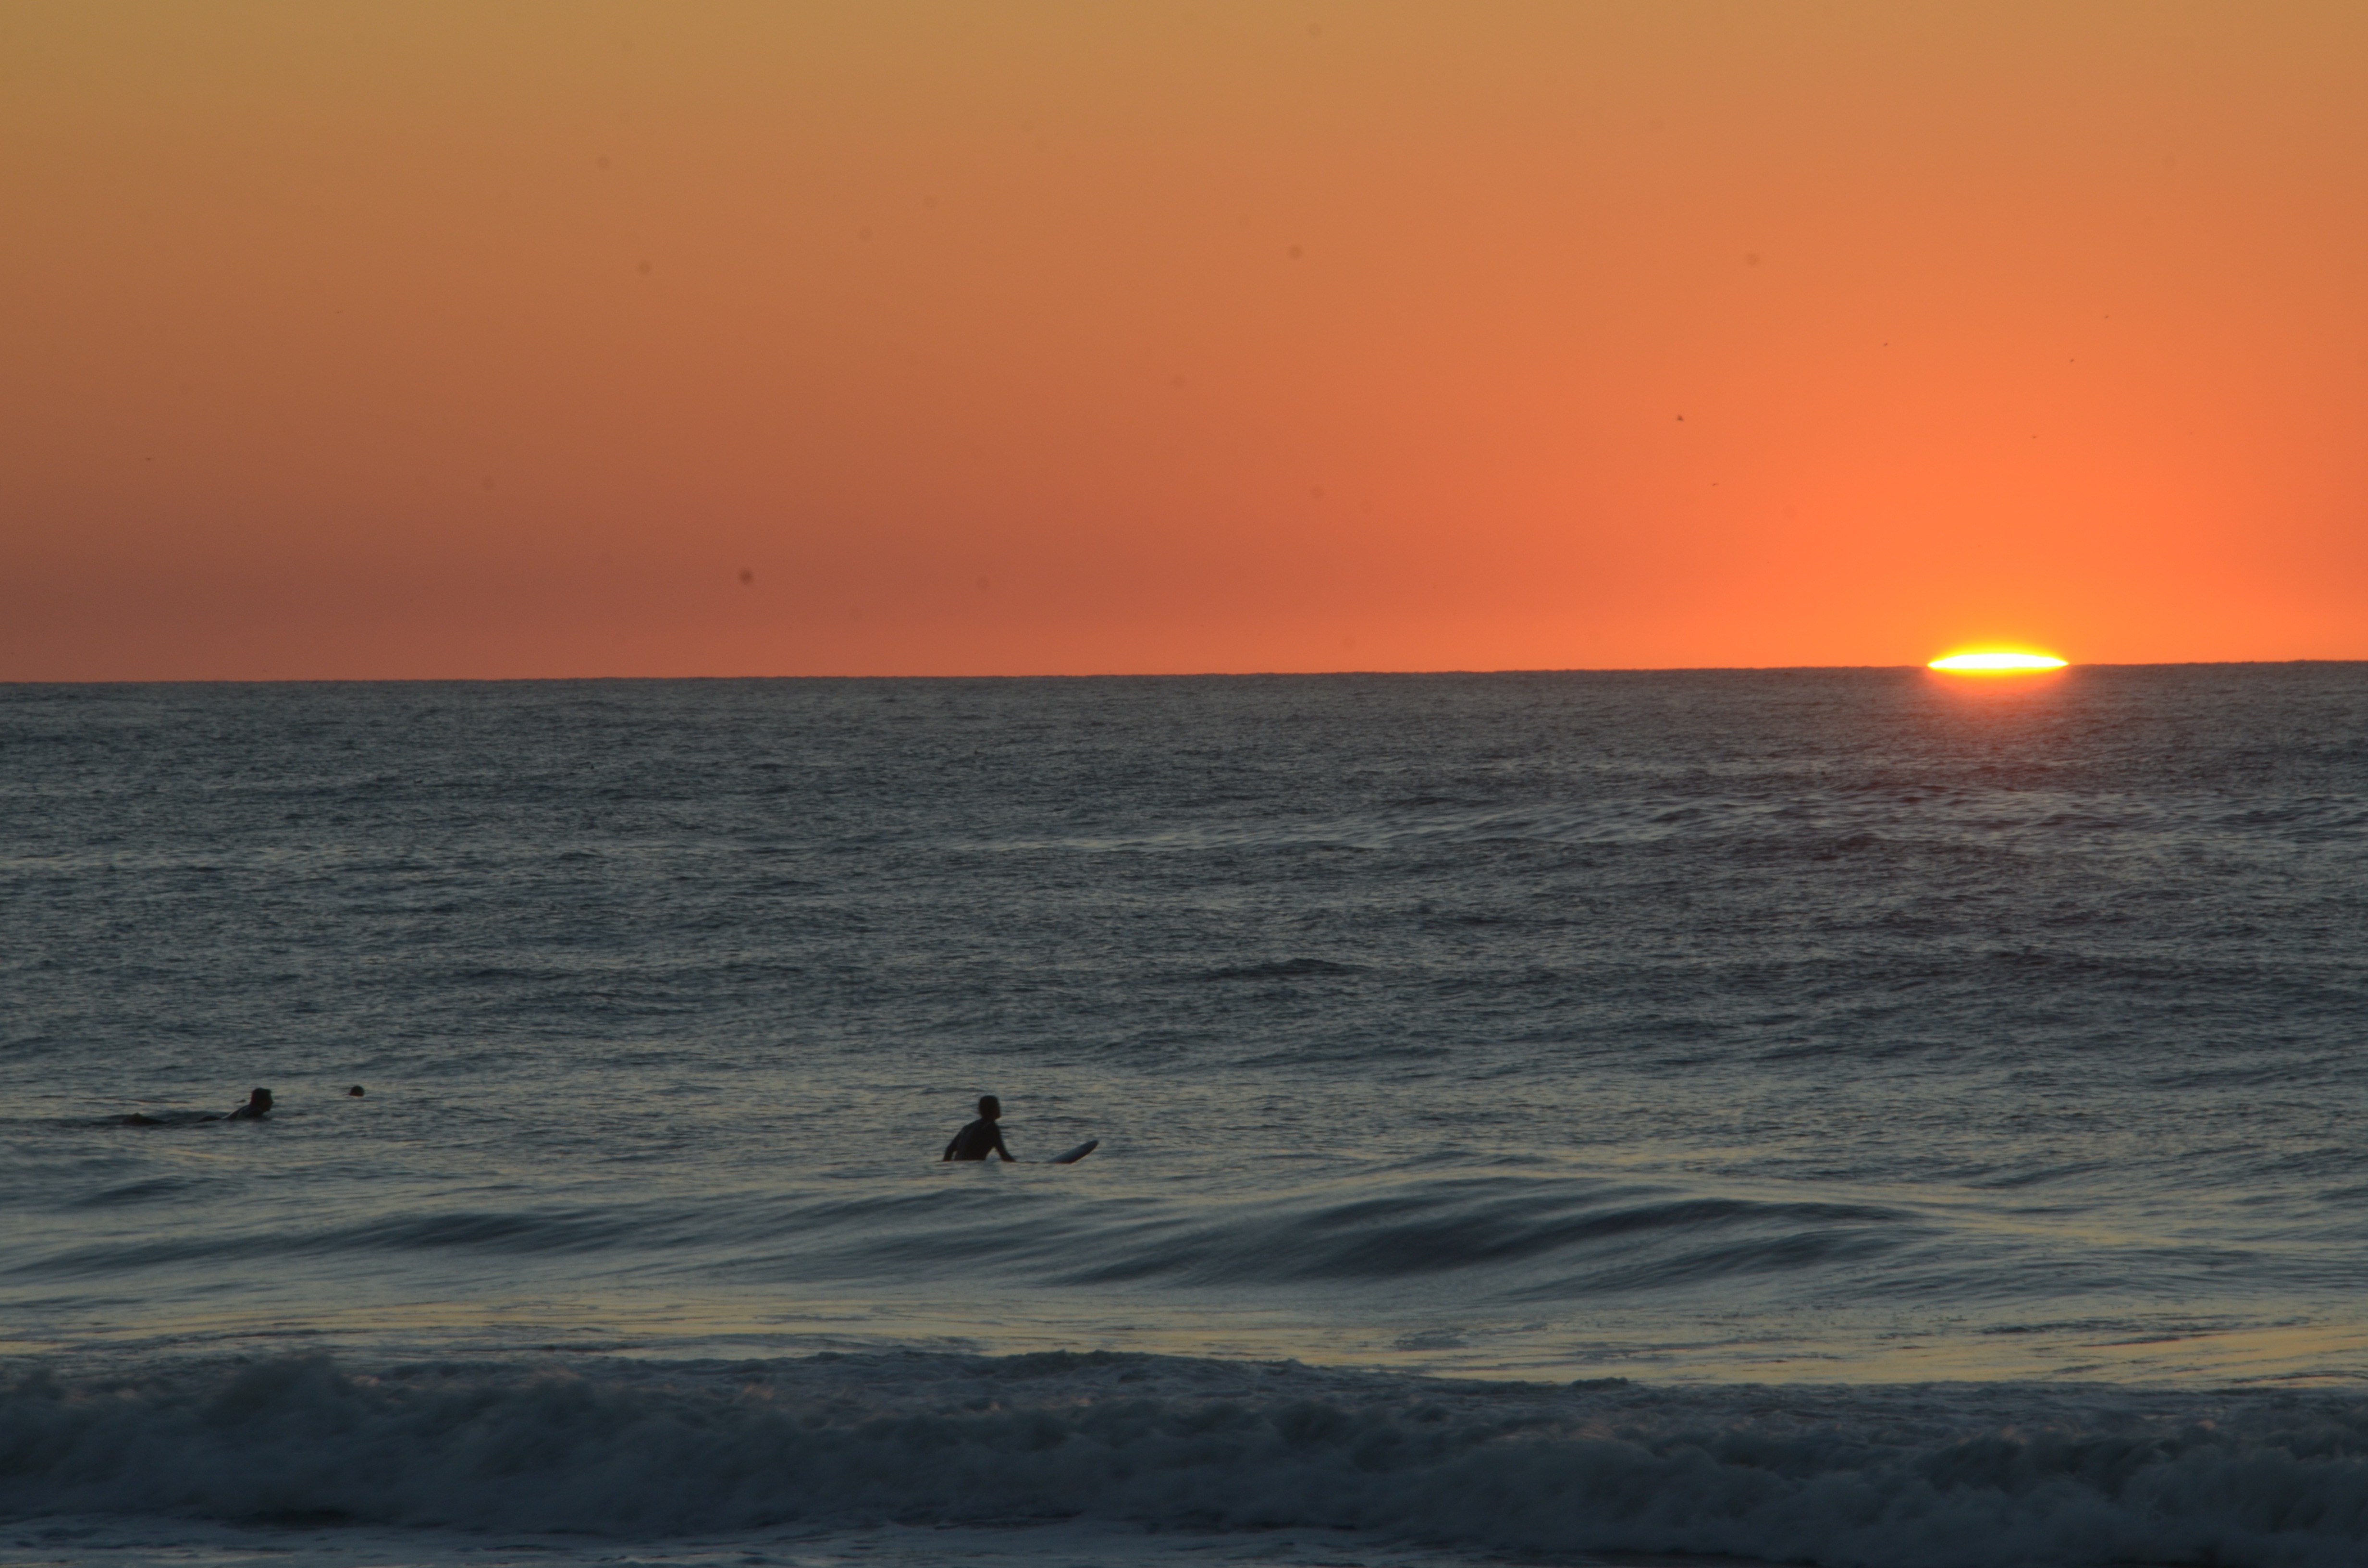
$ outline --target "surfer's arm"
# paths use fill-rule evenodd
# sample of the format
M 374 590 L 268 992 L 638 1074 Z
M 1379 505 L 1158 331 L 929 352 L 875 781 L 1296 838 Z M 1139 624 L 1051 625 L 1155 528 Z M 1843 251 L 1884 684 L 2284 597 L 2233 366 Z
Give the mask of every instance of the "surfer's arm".
M 994 1148 L 1004 1163 L 1017 1163 L 1004 1144 L 999 1126 L 994 1129 L 995 1136 Z

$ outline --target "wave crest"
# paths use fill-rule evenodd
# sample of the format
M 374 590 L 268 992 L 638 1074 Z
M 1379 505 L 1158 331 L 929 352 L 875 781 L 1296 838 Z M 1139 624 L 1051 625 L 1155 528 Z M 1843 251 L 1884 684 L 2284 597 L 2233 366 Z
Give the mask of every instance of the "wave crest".
M 12 1516 L 137 1512 L 643 1534 L 817 1523 L 1082 1517 L 1223 1528 L 1341 1526 L 1504 1550 L 1704 1552 L 1893 1568 L 2132 1562 L 2334 1568 L 2368 1551 L 2368 1401 L 2354 1393 L 2201 1396 L 1999 1385 L 1805 1391 L 1455 1383 L 1396 1375 L 1096 1353 L 986 1358 L 924 1354 L 832 1356 L 758 1363 L 435 1364 L 355 1374 L 321 1357 L 179 1368 L 129 1380 L 69 1380 L 38 1369 L 0 1392 L 0 1508 Z

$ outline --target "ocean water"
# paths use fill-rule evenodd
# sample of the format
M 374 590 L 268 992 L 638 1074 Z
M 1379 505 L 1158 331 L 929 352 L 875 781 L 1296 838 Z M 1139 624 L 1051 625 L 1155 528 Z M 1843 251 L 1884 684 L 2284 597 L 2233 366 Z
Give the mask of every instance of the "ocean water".
M 0 1562 L 1645 1562 L 1703 1555 L 1900 1568 L 2123 1562 L 2332 1565 L 2368 1562 L 2368 665 L 2080 668 L 2032 680 L 1971 682 L 1907 670 L 1162 679 L 0 687 Z M 936 1159 L 980 1093 L 999 1094 L 1017 1165 Z M 264 1123 L 216 1120 L 260 1085 L 279 1100 Z M 1040 1162 L 1089 1136 L 1102 1147 L 1075 1167 Z

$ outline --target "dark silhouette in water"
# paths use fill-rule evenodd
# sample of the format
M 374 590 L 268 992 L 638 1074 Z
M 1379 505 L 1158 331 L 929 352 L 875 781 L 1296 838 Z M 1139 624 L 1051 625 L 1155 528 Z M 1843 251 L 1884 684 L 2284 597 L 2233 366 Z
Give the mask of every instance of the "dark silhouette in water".
M 997 1122 L 1000 1113 L 999 1100 L 994 1096 L 984 1096 L 978 1102 L 979 1118 L 961 1129 L 946 1147 L 941 1161 L 984 1161 L 991 1151 L 1007 1163 L 1015 1163 L 1014 1158 L 1005 1147 Z
M 259 1087 L 253 1090 L 247 1102 L 227 1115 L 185 1112 L 171 1112 L 160 1118 L 137 1111 L 121 1118 L 120 1125 L 139 1127 L 156 1127 L 173 1125 L 188 1125 L 222 1120 L 263 1120 L 274 1108 L 273 1096 L 270 1090 Z
M 350 1087 L 347 1092 L 348 1097 L 363 1097 L 365 1093 L 363 1086 L 358 1085 Z

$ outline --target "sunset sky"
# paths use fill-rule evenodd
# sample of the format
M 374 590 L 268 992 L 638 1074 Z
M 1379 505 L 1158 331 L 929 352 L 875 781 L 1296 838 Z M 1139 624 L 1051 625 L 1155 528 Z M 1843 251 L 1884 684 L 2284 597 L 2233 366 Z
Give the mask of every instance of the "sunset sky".
M 15 0 L 0 11 L 0 679 L 1054 673 L 1906 664 L 1995 640 L 2093 662 L 2368 657 L 2368 6 L 2266 4 L 1145 3 L 341 5 Z

